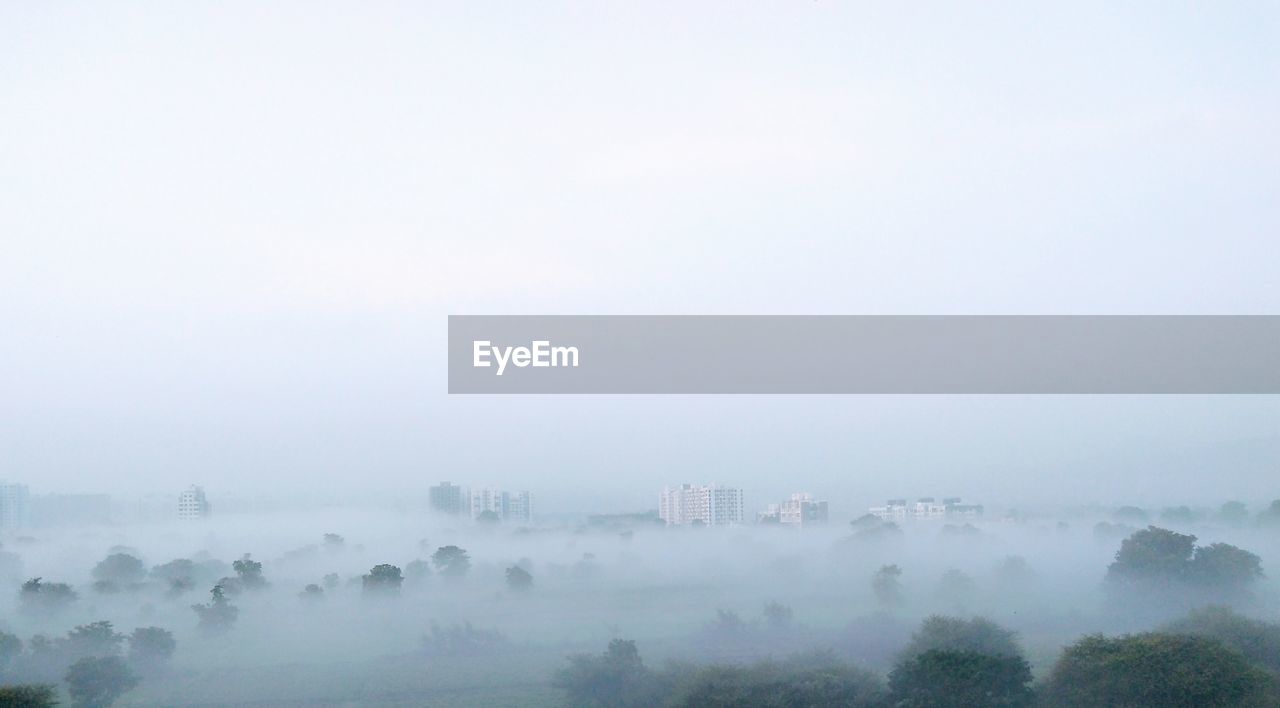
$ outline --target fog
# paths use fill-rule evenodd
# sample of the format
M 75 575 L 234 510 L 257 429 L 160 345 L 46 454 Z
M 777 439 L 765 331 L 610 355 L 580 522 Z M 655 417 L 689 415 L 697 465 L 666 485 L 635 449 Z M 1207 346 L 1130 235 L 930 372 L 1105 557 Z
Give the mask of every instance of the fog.
M 989 3 L 969 6 L 723 3 L 282 3 L 0 3 L 0 689 L 48 683 L 60 701 L 86 705 L 485 705 L 979 705 L 997 689 L 952 684 L 954 676 L 1000 677 L 1004 705 L 1280 705 L 1280 589 L 1276 588 L 1280 396 L 451 396 L 446 393 L 446 317 L 451 314 L 1275 314 L 1280 308 L 1274 241 L 1280 229 L 1280 18 L 1276 7 Z M 715 529 L 647 522 L 664 487 L 689 482 L 742 489 L 743 523 Z M 531 493 L 532 517 L 499 523 L 432 512 L 427 487 L 443 480 Z M 984 505 L 981 516 L 880 522 L 864 516 L 887 499 L 931 495 Z M 754 522 L 756 513 L 798 491 L 829 503 L 830 521 L 797 530 Z M 1233 675 L 1185 687 L 1162 657 L 1195 655 Z M 1110 650 L 1132 653 L 1130 694 L 1080 688 L 1125 683 L 1090 663 Z M 176 494 L 198 483 L 214 503 L 208 517 L 177 522 Z M 4 494 L 30 491 L 30 519 Z M 917 691 L 947 685 L 945 702 Z
M 1064 646 L 1093 631 L 1111 634 L 1155 629 L 1207 604 L 1228 604 L 1244 615 L 1266 617 L 1280 610 L 1280 589 L 1268 578 L 1252 581 L 1239 593 L 1219 589 L 1181 595 L 1168 585 L 1135 601 L 1108 592 L 1107 571 L 1123 539 L 1142 526 L 1131 510 L 1066 508 L 1053 515 L 1006 511 L 975 518 L 914 520 L 891 524 L 868 517 L 813 526 L 664 527 L 646 514 L 531 526 L 477 522 L 466 517 L 388 510 L 216 514 L 205 520 L 128 525 L 67 527 L 5 536 L 0 630 L 24 639 L 29 651 L 8 661 L 5 683 L 48 681 L 47 666 L 32 658 L 34 635 L 58 637 L 78 626 L 107 619 L 119 633 L 156 625 L 172 632 L 178 647 L 164 667 L 148 671 L 118 705 L 560 705 L 564 698 L 552 681 L 571 654 L 599 652 L 614 637 L 634 640 L 651 666 L 670 661 L 737 664 L 822 650 L 875 672 L 887 672 L 926 616 L 985 617 L 1015 632 L 1036 676 L 1046 675 Z M 1249 515 L 1226 517 L 1212 509 L 1147 510 L 1150 522 L 1197 535 L 1200 546 L 1223 542 L 1257 553 L 1264 569 L 1277 567 L 1275 511 L 1255 504 Z M 223 582 L 238 613 L 229 625 L 211 633 L 191 605 L 206 602 L 213 583 Z M 22 599 L 21 584 L 34 577 L 72 585 L 78 599 L 48 606 Z M 452 545 L 466 549 L 471 567 L 458 578 L 430 560 L 438 548 Z M 384 562 L 403 570 L 403 584 L 391 591 L 365 587 L 362 577 Z M 94 567 L 114 552 L 137 557 L 146 570 L 114 577 Z M 239 587 L 231 563 L 248 555 L 261 564 L 262 587 Z M 877 589 L 872 578 L 887 564 L 899 567 L 894 590 Z M 159 566 L 184 557 L 193 561 L 180 585 Z M 515 565 L 530 573 L 532 587 L 515 587 L 505 575 Z M 766 606 L 782 606 L 771 619 Z

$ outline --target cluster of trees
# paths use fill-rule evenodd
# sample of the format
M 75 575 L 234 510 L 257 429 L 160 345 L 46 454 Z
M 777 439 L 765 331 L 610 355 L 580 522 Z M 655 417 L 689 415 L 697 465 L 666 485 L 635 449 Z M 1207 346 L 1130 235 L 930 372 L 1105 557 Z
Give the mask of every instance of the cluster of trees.
M 476 628 L 469 622 L 456 623 L 446 627 L 433 622 L 428 633 L 423 636 L 421 644 L 423 652 L 430 656 L 481 656 L 501 650 L 507 646 L 507 637 L 496 630 L 487 630 Z
M 1123 591 L 1136 590 L 1143 595 L 1157 591 L 1161 593 L 1182 593 L 1191 590 L 1198 595 L 1230 600 L 1247 597 L 1249 588 L 1262 576 L 1262 559 L 1255 554 L 1225 543 L 1196 546 L 1196 535 L 1182 534 L 1156 526 L 1149 526 L 1125 539 L 1107 571 L 1106 580 L 1111 589 Z
M 1173 506 L 1150 512 L 1139 507 L 1131 506 L 1120 507 L 1111 515 L 1116 524 L 1134 524 L 1140 526 L 1146 525 L 1153 520 L 1170 525 L 1186 525 L 1200 523 L 1213 523 L 1239 527 L 1247 525 L 1251 522 L 1262 526 L 1280 524 L 1280 500 L 1274 500 L 1266 507 L 1252 515 L 1247 504 L 1239 501 L 1227 501 L 1216 509 L 1205 507 Z
M 141 678 L 165 671 L 177 645 L 172 633 L 160 627 L 141 627 L 126 635 L 116 632 L 111 622 L 99 621 L 78 626 L 63 637 L 51 638 L 38 634 L 25 643 L 14 635 L 0 632 L 0 682 L 8 682 L 17 677 L 36 684 L 6 687 L 0 695 L 0 705 L 35 706 L 55 705 L 55 682 L 64 681 L 74 704 L 80 706 L 108 706 L 124 693 L 137 685 Z
M 921 624 L 884 679 L 879 674 L 845 663 L 831 652 L 800 654 L 787 661 L 701 666 L 673 662 L 658 670 L 646 665 L 633 641 L 614 639 L 601 655 L 573 655 L 553 679 L 571 706 L 586 708 L 656 706 L 879 706 L 898 708 L 964 708 L 975 706 L 1014 708 L 1082 708 L 1108 705 L 1180 708 L 1198 706 L 1280 706 L 1280 625 L 1246 619 L 1220 607 L 1199 611 L 1157 632 L 1111 637 L 1090 634 L 1067 646 L 1044 679 L 1037 684 L 1014 633 L 984 618 L 929 617 Z

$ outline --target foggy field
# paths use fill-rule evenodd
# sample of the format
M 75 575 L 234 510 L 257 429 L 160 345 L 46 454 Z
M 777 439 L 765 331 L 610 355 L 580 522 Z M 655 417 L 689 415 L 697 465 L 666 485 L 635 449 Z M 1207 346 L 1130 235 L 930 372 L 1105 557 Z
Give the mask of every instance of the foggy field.
M 35 635 L 57 638 L 79 626 L 106 619 L 120 634 L 151 625 L 172 631 L 177 651 L 118 701 L 127 706 L 206 705 L 563 705 L 566 694 L 552 682 L 570 655 L 599 653 L 614 637 L 635 640 L 646 666 L 740 664 L 827 649 L 852 664 L 885 676 L 924 617 L 935 614 L 964 618 L 983 616 L 1015 632 L 1035 676 L 1046 677 L 1064 646 L 1089 633 L 1116 634 L 1149 630 L 1223 597 L 1143 596 L 1140 611 L 1107 595 L 1104 578 L 1125 534 L 1096 524 L 1114 520 L 1082 514 L 957 523 L 923 520 L 892 526 L 869 519 L 797 530 L 773 527 L 671 528 L 648 524 L 606 528 L 580 525 L 530 529 L 398 512 L 328 511 L 309 514 L 229 515 L 191 522 L 9 534 L 4 540 L 0 630 L 24 640 L 30 653 Z M 1226 523 L 1208 515 L 1180 530 L 1196 534 L 1200 546 L 1222 541 L 1259 554 L 1263 570 L 1277 566 L 1278 528 L 1253 519 Z M 1273 581 L 1264 577 L 1225 599 L 1244 615 L 1275 617 L 1280 598 Z M 192 604 L 209 602 L 211 587 L 222 581 L 237 617 L 217 632 L 202 627 Z M 62 605 L 33 608 L 22 601 L 22 582 L 38 576 L 45 583 L 68 583 L 78 597 Z M 136 557 L 146 570 L 112 586 L 102 584 L 107 572 L 94 567 L 112 553 Z M 5 684 L 58 680 L 25 655 L 8 661 Z M 471 565 L 455 578 L 431 558 L 438 548 L 452 545 L 465 549 Z M 380 564 L 392 564 L 404 573 L 396 589 L 366 588 L 363 577 Z M 241 586 L 230 564 L 247 554 L 260 564 L 261 587 Z M 191 583 L 174 585 L 157 565 L 190 558 Z M 890 564 L 902 569 L 891 594 L 872 585 L 877 571 Z M 526 570 L 534 580 L 527 590 L 508 585 L 506 570 L 514 565 Z

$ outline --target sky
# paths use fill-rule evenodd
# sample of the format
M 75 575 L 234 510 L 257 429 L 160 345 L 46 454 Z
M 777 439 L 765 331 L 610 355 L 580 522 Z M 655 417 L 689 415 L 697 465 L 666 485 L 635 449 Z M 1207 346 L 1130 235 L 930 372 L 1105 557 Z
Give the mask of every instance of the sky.
M 0 477 L 29 484 L 35 492 L 173 493 L 195 482 L 218 494 L 357 499 L 420 494 L 437 479 L 531 489 L 543 512 L 652 508 L 661 485 L 712 480 L 745 487 L 749 507 L 808 490 L 848 515 L 887 496 L 954 495 L 999 504 L 1266 501 L 1280 495 L 1280 401 L 1275 397 L 450 397 L 445 393 L 444 332 L 448 314 L 1280 314 L 1277 237 L 1280 227 L 1280 9 L 1272 4 L 944 3 L 8 3 L 0 6 Z

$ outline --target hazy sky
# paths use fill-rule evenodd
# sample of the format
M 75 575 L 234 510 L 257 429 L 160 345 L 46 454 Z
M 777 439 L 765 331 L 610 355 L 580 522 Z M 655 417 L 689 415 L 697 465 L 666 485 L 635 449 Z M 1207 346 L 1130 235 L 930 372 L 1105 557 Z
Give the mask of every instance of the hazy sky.
M 172 492 L 199 481 L 213 493 L 343 495 L 417 490 L 438 479 L 529 487 L 544 511 L 644 508 L 664 483 L 717 480 L 746 487 L 752 508 L 797 488 L 817 493 L 845 513 L 888 495 L 953 494 L 990 502 L 1122 501 L 1139 495 L 1168 502 L 1280 496 L 1280 403 L 1277 397 L 750 397 L 450 398 L 445 394 L 444 321 L 448 313 L 844 314 L 971 313 L 1280 313 L 1280 7 L 1267 3 L 996 4 L 691 3 L 10 3 L 0 4 L 0 475 L 43 491 Z

